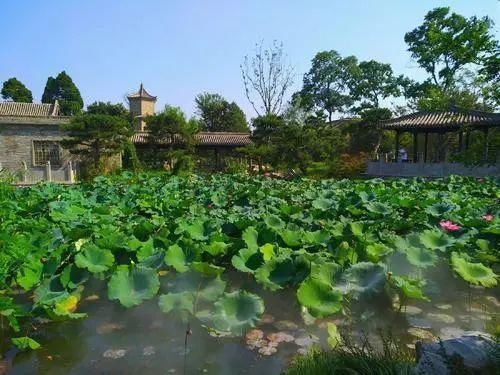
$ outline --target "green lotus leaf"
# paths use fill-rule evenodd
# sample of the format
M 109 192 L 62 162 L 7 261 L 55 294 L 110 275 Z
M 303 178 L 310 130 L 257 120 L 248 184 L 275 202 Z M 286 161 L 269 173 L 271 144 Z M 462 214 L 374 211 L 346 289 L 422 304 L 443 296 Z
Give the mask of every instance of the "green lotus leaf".
M 199 290 L 197 299 L 207 302 L 213 302 L 217 300 L 224 292 L 226 286 L 226 282 L 219 277 L 217 277 L 207 282 L 203 288 Z
M 323 198 L 316 198 L 312 203 L 312 207 L 319 210 L 326 211 L 330 209 L 335 208 L 335 201 L 331 199 Z
M 42 346 L 36 341 L 26 336 L 24 337 L 12 338 L 11 340 L 14 345 L 20 350 L 29 350 L 27 349 L 35 350 L 40 348 Z
M 147 241 L 141 243 L 136 252 L 137 258 L 140 262 L 152 256 L 155 252 L 155 250 L 153 238 L 149 238 Z
M 116 228 L 110 228 L 106 227 L 105 229 L 101 229 L 97 234 L 99 237 L 94 241 L 97 246 L 102 249 L 106 249 L 112 251 L 116 251 L 122 249 L 126 249 L 128 246 L 129 237 L 126 234 L 116 231 Z M 87 245 L 85 245 L 81 248 L 83 248 Z
M 267 243 L 265 244 L 259 248 L 259 251 L 262 253 L 264 261 L 266 261 L 266 262 L 272 259 L 275 255 L 275 247 L 273 244 Z
M 361 262 L 355 264 L 341 274 L 340 281 L 335 286 L 335 288 L 345 294 L 351 294 L 356 297 L 375 295 L 381 293 L 384 289 L 387 277 L 386 274 L 386 265 L 379 263 Z
M 335 324 L 331 322 L 327 322 L 327 329 L 328 337 L 327 341 L 329 345 L 331 348 L 335 348 L 341 341 L 341 337 Z
M 388 215 L 392 213 L 392 212 L 391 208 L 387 205 L 379 202 L 371 202 L 366 204 L 365 205 L 366 209 L 370 212 L 381 215 Z
M 180 233 L 184 232 L 188 234 L 191 239 L 201 241 L 207 239 L 205 231 L 205 224 L 203 220 L 197 220 L 189 224 L 183 220 L 179 224 L 178 230 L 176 230 L 176 233 Z
M 419 247 L 410 247 L 406 249 L 406 256 L 408 261 L 413 265 L 420 268 L 425 268 L 434 265 L 438 258 L 436 254 L 431 250 L 425 248 Z
M 497 285 L 497 281 L 498 275 L 495 274 L 491 268 L 487 267 L 481 263 L 476 263 L 470 262 L 461 255 L 453 251 L 451 258 L 452 268 L 466 281 L 472 284 L 477 285 L 481 285 L 485 287 L 493 287 Z
M 349 227 L 352 234 L 357 237 L 362 237 L 364 234 L 364 223 L 362 222 L 351 222 L 350 224 L 349 222 Z
M 273 291 L 281 289 L 294 278 L 294 273 L 295 269 L 293 261 L 288 257 L 281 257 L 279 258 L 275 258 L 270 261 L 265 263 L 255 271 L 255 277 L 256 281 L 268 289 Z
M 316 230 L 318 231 L 311 232 L 307 232 L 307 231 L 303 233 L 303 239 L 304 243 L 311 245 L 317 245 L 326 244 L 330 239 L 330 235 L 328 232 L 320 230 Z
M 61 284 L 66 288 L 72 289 L 76 288 L 87 281 L 89 277 L 89 273 L 85 269 L 79 268 L 74 265 L 67 265 L 61 274 L 60 279 Z
M 40 282 L 40 278 L 42 274 L 43 264 L 38 260 L 33 260 L 26 263 L 21 267 L 17 273 L 16 280 L 17 284 L 18 284 L 25 290 L 29 290 Z
M 433 216 L 438 217 L 442 217 L 443 215 L 452 211 L 455 209 L 455 206 L 450 204 L 444 203 L 436 203 L 426 208 L 425 211 Z
M 396 287 L 400 289 L 400 290 L 406 298 L 419 299 L 429 301 L 429 299 L 423 293 L 422 286 L 423 288 L 423 283 L 421 280 L 413 278 L 402 276 L 392 276 L 391 281 Z
M 391 253 L 392 249 L 385 245 L 381 243 L 374 243 L 376 244 L 371 244 L 366 247 L 366 252 L 368 256 L 369 259 L 374 262 L 378 262 L 381 258 Z
M 103 272 L 109 269 L 115 263 L 115 259 L 111 251 L 106 249 L 103 249 L 91 243 L 87 243 L 82 246 L 82 250 L 75 256 L 75 263 L 78 267 L 87 269 L 90 273 L 96 273 Z
M 238 253 L 238 255 L 233 256 L 231 261 L 233 266 L 238 270 L 242 272 L 248 273 L 252 273 L 262 264 L 263 260 L 262 254 L 259 251 L 247 248 L 242 248 Z
M 130 307 L 138 305 L 142 302 L 155 296 L 159 289 L 160 284 L 157 272 L 153 269 L 147 268 L 139 265 L 134 267 L 126 266 L 119 266 L 108 283 L 108 298 L 112 300 L 118 299 L 123 306 Z
M 224 242 L 218 241 L 214 241 L 207 245 L 204 249 L 204 251 L 215 257 L 216 256 L 224 255 L 226 254 L 226 250 L 230 245 Z
M 197 272 L 204 273 L 202 274 L 215 276 L 219 275 L 224 272 L 225 268 L 224 267 L 216 266 L 212 264 L 205 262 L 192 262 L 191 265 L 191 269 Z
M 170 293 L 159 296 L 159 306 L 162 312 L 169 313 L 173 311 L 179 314 L 184 318 L 186 318 L 190 315 L 194 314 L 195 293 L 190 292 L 182 292 L 178 293 Z
M 62 285 L 59 277 L 52 277 L 54 278 L 44 280 L 39 287 L 35 290 L 34 295 L 34 300 L 37 305 L 48 306 L 52 306 L 68 297 L 69 294 Z
M 180 246 L 175 244 L 169 247 L 165 255 L 165 263 L 170 266 L 174 268 L 176 271 L 181 273 L 189 270 L 189 267 L 186 265 L 187 261 L 186 255 Z
M 297 298 L 300 304 L 308 309 L 309 313 L 315 317 L 320 318 L 336 313 L 342 309 L 342 294 L 334 289 L 330 284 L 321 281 L 313 278 L 309 278 L 303 281 L 297 291 Z
M 237 335 L 241 335 L 249 328 L 254 326 L 258 321 L 261 315 L 264 311 L 264 304 L 262 299 L 256 295 L 242 290 L 229 293 L 224 293 L 214 304 L 214 310 L 210 315 L 200 316 L 198 317 L 208 322 L 215 330 L 231 333 Z
M 441 231 L 435 230 L 427 230 L 420 234 L 420 240 L 423 245 L 430 249 L 444 250 L 448 247 L 452 246 L 454 244 L 455 240 L 450 236 Z
M 248 248 L 249 249 L 254 250 L 258 249 L 259 245 L 258 244 L 258 233 L 254 227 L 249 227 L 244 230 L 242 237 L 244 241 Z
M 312 262 L 311 265 L 310 277 L 316 280 L 330 285 L 333 281 L 340 268 L 340 266 L 334 262 L 322 259 L 315 262 Z
M 302 239 L 304 235 L 304 233 L 299 230 L 294 230 L 286 229 L 279 232 L 280 235 L 286 245 L 293 248 L 298 247 L 302 244 Z
M 270 228 L 276 231 L 278 231 L 285 228 L 285 223 L 278 216 L 270 214 L 271 215 L 267 215 L 264 219 L 265 224 Z

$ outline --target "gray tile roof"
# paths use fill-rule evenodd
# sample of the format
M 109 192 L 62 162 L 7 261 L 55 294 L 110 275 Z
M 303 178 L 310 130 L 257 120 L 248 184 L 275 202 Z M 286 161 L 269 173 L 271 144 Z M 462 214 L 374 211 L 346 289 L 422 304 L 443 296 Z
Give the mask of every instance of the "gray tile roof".
M 26 103 L 16 102 L 0 102 L 0 116 L 21 117 L 50 117 L 59 115 L 59 106 L 57 101 L 53 104 Z
M 140 98 L 148 100 L 152 100 L 156 101 L 157 97 L 155 96 L 150 95 L 144 88 L 143 84 L 141 83 L 140 87 L 138 92 L 130 94 L 127 96 L 130 100 L 131 97 L 132 99 L 136 98 Z
M 457 130 L 466 125 L 476 128 L 483 128 L 500 126 L 500 113 L 491 113 L 473 110 L 465 111 L 461 111 L 457 109 L 453 109 L 448 111 L 423 112 L 418 112 L 392 119 L 380 122 L 378 126 L 382 129 L 397 130 L 427 130 L 431 131 L 442 130 Z
M 201 132 L 194 135 L 199 146 L 226 146 L 239 147 L 247 145 L 251 143 L 250 134 L 248 133 L 220 132 Z M 149 142 L 149 132 L 136 132 L 132 137 L 133 143 L 138 144 L 145 144 Z M 181 143 L 180 138 L 175 140 L 175 143 Z

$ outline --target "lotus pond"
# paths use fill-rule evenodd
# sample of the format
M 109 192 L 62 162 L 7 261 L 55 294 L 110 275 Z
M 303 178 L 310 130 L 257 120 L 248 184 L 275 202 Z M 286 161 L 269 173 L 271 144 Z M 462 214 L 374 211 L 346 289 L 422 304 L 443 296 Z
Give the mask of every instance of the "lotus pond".
M 123 175 L 111 178 L 98 178 L 91 184 L 68 187 L 50 184 L 20 189 L 0 184 L 0 372 L 7 367 L 14 373 L 150 372 L 154 373 L 279 374 L 293 355 L 303 353 L 313 345 L 335 345 L 340 331 L 357 340 L 369 339 L 375 346 L 381 343 L 379 333 L 390 334 L 410 351 L 417 339 L 451 338 L 469 330 L 493 332 L 497 330 L 500 307 L 498 280 L 500 237 L 499 180 L 451 177 L 443 180 L 424 180 L 286 181 L 263 178 L 218 175 L 207 177 L 176 178 L 163 175 Z

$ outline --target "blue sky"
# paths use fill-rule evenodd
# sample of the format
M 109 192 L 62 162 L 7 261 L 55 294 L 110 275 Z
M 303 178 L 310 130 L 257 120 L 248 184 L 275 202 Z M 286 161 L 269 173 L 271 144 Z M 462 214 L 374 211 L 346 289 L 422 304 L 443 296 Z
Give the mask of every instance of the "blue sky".
M 500 24 L 500 0 L 455 0 L 451 1 L 411 0 L 166 0 L 1 0 L 0 17 L 3 33 L 0 51 L 0 83 L 14 75 L 32 90 L 36 100 L 40 100 L 48 76 L 66 70 L 77 84 L 86 104 L 99 100 L 103 101 L 122 102 L 126 93 L 136 90 L 142 80 L 150 93 L 159 97 L 158 108 L 167 103 L 179 106 L 189 114 L 193 112 L 195 95 L 204 91 L 220 93 L 228 99 L 236 101 L 250 116 L 254 115 L 245 97 L 239 66 L 246 54 L 251 54 L 256 42 L 263 40 L 270 42 L 275 39 L 283 42 L 290 62 L 295 68 L 295 89 L 300 87 L 303 73 L 309 69 L 310 61 L 318 51 L 334 49 L 345 55 L 353 54 L 361 60 L 370 59 L 391 63 L 395 72 L 420 79 L 425 75 L 411 59 L 403 39 L 405 33 L 420 24 L 428 10 L 438 6 L 449 6 L 455 11 L 466 16 L 489 16 L 496 22 L 495 31 L 498 37 Z

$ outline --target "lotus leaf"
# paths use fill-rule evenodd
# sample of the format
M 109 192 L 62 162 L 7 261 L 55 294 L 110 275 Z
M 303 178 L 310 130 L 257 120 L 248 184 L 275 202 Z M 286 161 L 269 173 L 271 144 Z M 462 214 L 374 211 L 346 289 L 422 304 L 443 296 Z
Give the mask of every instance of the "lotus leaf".
M 420 235 L 420 239 L 421 243 L 430 249 L 444 250 L 449 247 L 455 242 L 453 238 L 441 231 L 433 230 L 426 230 Z
M 436 254 L 431 250 L 425 248 L 419 247 L 409 247 L 406 251 L 406 256 L 408 261 L 413 265 L 420 268 L 425 268 L 434 265 L 438 258 Z
M 455 209 L 455 206 L 450 204 L 444 203 L 437 203 L 427 207 L 425 211 L 430 214 L 437 217 L 442 217 L 443 215 L 452 211 Z
M 189 270 L 189 268 L 186 263 L 187 263 L 186 255 L 183 250 L 179 245 L 175 244 L 169 247 L 166 253 L 165 258 L 165 263 L 170 266 L 174 268 L 178 272 L 185 272 Z
M 285 227 L 285 223 L 278 216 L 274 215 L 267 215 L 264 219 L 265 224 L 270 228 L 276 231 L 278 231 L 284 228 Z
M 481 263 L 476 263 L 470 262 L 464 257 L 454 251 L 452 254 L 451 260 L 453 268 L 464 280 L 472 284 L 477 285 L 481 285 L 485 287 L 493 287 L 497 285 L 497 280 L 498 276 L 493 272 L 491 268 L 485 266 Z
M 90 273 L 96 273 L 103 272 L 109 269 L 114 263 L 115 259 L 113 255 L 109 250 L 101 248 L 91 243 L 87 243 L 82 246 L 82 250 L 75 256 L 75 263 L 78 267 L 87 269 Z
M 14 345 L 20 350 L 26 350 L 28 349 L 35 350 L 40 348 L 40 344 L 36 341 L 26 336 L 24 337 L 12 338 L 11 340 Z
M 297 291 L 297 298 L 300 304 L 308 309 L 309 313 L 315 317 L 321 318 L 336 313 L 342 309 L 342 294 L 334 289 L 331 285 L 320 280 L 312 278 L 308 278 L 302 282 Z
M 108 297 L 112 300 L 118 299 L 123 306 L 127 307 L 131 307 L 139 304 L 145 300 L 149 299 L 155 296 L 158 291 L 160 283 L 159 282 L 158 276 L 155 270 L 138 265 L 138 266 L 119 266 L 108 283 Z
M 339 283 L 336 284 L 335 288 L 341 291 L 345 294 L 351 294 L 356 297 L 374 295 L 381 293 L 384 289 L 386 278 L 386 266 L 381 263 L 362 262 L 354 264 L 341 275 Z

